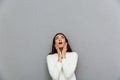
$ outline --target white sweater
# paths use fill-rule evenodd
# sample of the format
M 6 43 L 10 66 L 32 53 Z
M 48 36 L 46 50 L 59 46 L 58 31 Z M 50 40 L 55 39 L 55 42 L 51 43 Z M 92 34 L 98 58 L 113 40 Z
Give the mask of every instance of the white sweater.
M 78 54 L 75 52 L 67 52 L 66 54 L 66 58 L 61 60 L 63 61 L 61 62 L 62 63 L 58 62 L 58 54 L 57 53 L 53 54 L 47 56 L 47 61 L 48 69 L 49 73 L 53 80 L 76 80 L 75 72 L 74 74 L 77 64 L 78 58 Z

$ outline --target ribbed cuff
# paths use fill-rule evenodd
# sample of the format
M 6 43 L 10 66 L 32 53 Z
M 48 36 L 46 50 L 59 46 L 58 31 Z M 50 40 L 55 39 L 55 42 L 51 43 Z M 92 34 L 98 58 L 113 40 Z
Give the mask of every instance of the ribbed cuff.
M 62 66 L 62 63 L 61 62 L 57 62 L 57 66 Z
M 66 61 L 66 59 L 62 59 L 62 63 L 63 65 Z

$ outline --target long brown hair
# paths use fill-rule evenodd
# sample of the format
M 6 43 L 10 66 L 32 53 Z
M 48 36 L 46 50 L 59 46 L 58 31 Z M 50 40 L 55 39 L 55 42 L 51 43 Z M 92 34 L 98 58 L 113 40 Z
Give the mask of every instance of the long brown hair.
M 53 54 L 57 53 L 57 51 L 54 45 L 55 45 L 55 39 L 58 34 L 59 36 L 59 34 L 64 36 L 65 38 L 66 43 L 67 41 L 67 51 L 65 52 L 72 52 L 72 50 L 69 44 L 69 42 L 65 35 L 62 33 L 57 33 L 54 37 L 53 39 L 52 48 L 51 52 L 48 54 Z

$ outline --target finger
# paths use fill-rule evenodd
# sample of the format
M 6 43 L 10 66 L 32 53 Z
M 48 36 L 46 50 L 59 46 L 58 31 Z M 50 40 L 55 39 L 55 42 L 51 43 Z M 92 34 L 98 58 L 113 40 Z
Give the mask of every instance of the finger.
M 67 42 L 65 45 L 65 48 L 67 48 Z
M 66 42 L 65 51 L 67 51 L 67 44 Z
M 64 49 L 66 46 L 66 42 L 64 45 Z
M 66 42 L 66 46 L 67 48 L 67 44 Z

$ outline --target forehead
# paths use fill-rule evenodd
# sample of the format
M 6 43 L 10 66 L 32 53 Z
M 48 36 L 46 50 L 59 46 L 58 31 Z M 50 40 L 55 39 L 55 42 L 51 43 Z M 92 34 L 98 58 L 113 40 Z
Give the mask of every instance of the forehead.
M 55 37 L 64 37 L 64 35 L 60 34 L 59 34 Z

